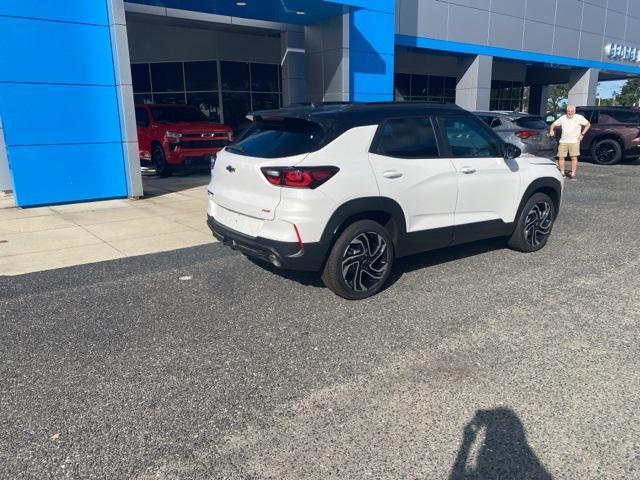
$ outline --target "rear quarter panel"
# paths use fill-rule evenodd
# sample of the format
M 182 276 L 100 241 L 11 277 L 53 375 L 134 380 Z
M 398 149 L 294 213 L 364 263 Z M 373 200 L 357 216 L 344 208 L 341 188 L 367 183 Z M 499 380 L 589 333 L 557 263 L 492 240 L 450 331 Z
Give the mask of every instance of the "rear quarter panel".
M 379 196 L 379 190 L 374 174 L 368 161 L 368 152 L 378 125 L 351 128 L 319 151 L 313 152 L 296 165 L 305 167 L 318 166 L 336 166 L 341 170 L 328 181 L 314 190 L 286 188 L 282 188 L 282 200 L 277 210 L 277 218 L 296 224 L 305 243 L 319 241 L 330 218 L 339 207 L 350 200 L 364 197 Z

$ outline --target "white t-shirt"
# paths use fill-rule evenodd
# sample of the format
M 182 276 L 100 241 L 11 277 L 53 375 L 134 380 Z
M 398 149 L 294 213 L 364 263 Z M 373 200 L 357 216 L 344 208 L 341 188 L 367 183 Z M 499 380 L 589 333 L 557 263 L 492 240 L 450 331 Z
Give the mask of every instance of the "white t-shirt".
M 582 129 L 581 127 L 588 124 L 586 118 L 576 112 L 571 119 L 566 114 L 557 119 L 553 124 L 554 127 L 561 126 L 562 128 L 562 133 L 560 143 L 579 143 Z

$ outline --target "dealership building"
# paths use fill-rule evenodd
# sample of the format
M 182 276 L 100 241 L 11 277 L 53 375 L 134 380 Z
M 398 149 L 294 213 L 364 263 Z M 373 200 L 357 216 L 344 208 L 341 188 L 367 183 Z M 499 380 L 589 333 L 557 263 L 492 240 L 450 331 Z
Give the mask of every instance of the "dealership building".
M 14 190 L 16 204 L 23 207 L 89 200 L 143 196 L 134 107 L 135 103 L 186 103 L 196 105 L 207 115 L 237 128 L 251 111 L 305 102 L 364 101 L 427 101 L 454 102 L 468 110 L 515 110 L 523 107 L 523 91 L 528 87 L 528 111 L 543 114 L 549 85 L 568 83 L 570 104 L 593 105 L 598 81 L 623 79 L 640 75 L 640 0 L 130 0 L 22 0 L 0 2 L 0 39 L 4 48 L 0 69 L 0 190 Z

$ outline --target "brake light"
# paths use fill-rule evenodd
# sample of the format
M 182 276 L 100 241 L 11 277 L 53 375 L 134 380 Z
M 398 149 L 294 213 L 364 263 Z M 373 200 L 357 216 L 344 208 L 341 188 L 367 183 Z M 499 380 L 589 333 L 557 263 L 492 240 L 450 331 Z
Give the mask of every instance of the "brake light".
M 539 136 L 540 132 L 533 130 L 523 130 L 515 132 L 515 135 L 522 139 L 528 139 L 532 137 Z
M 315 189 L 327 181 L 339 171 L 339 168 L 331 166 L 323 166 L 321 167 L 266 167 L 261 169 L 265 177 L 270 184 L 283 187 Z

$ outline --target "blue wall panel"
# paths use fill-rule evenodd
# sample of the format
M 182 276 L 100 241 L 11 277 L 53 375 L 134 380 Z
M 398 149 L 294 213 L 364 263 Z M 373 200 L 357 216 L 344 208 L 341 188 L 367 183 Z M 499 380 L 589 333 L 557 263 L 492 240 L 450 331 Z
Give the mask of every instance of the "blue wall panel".
M 111 59 L 112 54 L 109 27 L 69 23 L 46 21 L 0 16 L 0 30 L 3 43 L 3 59 L 0 63 L 0 79 L 4 81 L 91 84 L 114 85 L 114 71 Z
M 395 0 L 324 0 L 325 2 L 330 3 L 335 3 L 355 7 L 371 10 L 381 11 L 387 13 L 395 13 Z
M 108 14 L 106 0 L 0 0 L 0 15 L 25 17 L 65 21 L 94 24 L 108 25 Z
M 351 56 L 350 62 L 350 66 L 352 81 L 352 101 L 358 101 L 389 101 L 393 99 L 394 56 L 374 53 L 358 52 Z
M 0 113 L 2 117 L 9 161 L 18 206 L 28 206 L 127 196 L 127 183 L 111 37 L 108 20 L 107 0 L 34 0 L 0 1 L 0 42 L 3 52 L 0 68 Z
M 349 42 L 349 46 L 352 50 L 394 55 L 395 47 L 394 37 L 395 33 L 395 28 L 394 15 L 370 10 L 357 10 L 352 13 L 351 32 Z
M 342 1 L 328 2 L 321 0 L 257 0 L 248 1 L 246 6 L 237 6 L 235 0 L 128 0 L 134 3 L 186 10 L 190 10 L 237 17 L 296 24 L 307 25 L 343 13 Z M 298 15 L 297 11 L 303 11 L 305 15 Z
M 0 83 L 0 110 L 4 118 L 5 141 L 8 146 L 79 143 L 118 142 L 122 140 L 115 87 L 41 84 Z
M 16 193 L 17 204 L 23 206 L 34 206 L 47 204 L 120 197 L 127 196 L 125 172 L 123 166 L 122 144 L 118 143 L 104 144 L 30 146 L 11 147 L 11 166 L 14 176 L 20 179 L 29 178 L 28 188 L 17 188 Z
M 395 14 L 376 10 L 359 9 L 351 12 L 349 37 L 350 47 L 349 53 L 350 89 L 352 101 L 393 101 L 394 67 L 394 58 L 395 46 L 394 42 Z

